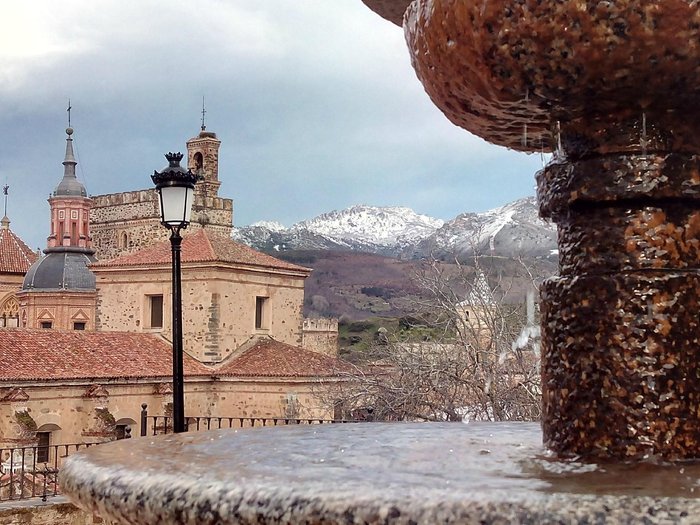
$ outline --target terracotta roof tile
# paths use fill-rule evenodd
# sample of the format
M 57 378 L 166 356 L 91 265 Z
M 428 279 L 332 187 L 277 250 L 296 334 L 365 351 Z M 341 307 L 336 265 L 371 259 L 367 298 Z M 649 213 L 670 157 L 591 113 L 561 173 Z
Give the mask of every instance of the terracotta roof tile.
M 286 262 L 255 250 L 222 235 L 212 233 L 204 228 L 183 238 L 181 252 L 181 263 L 216 262 L 222 262 L 255 266 L 268 268 L 310 272 L 307 268 Z M 165 241 L 130 254 L 124 255 L 111 260 L 101 261 L 93 264 L 90 268 L 137 266 L 171 264 L 171 246 L 169 241 Z
M 37 261 L 38 255 L 34 252 L 17 236 L 8 228 L 1 227 L 0 230 L 0 273 L 12 273 L 25 274 L 29 269 L 33 262 Z
M 329 356 L 277 341 L 270 338 L 266 338 L 258 341 L 251 347 L 238 356 L 233 356 L 222 364 L 213 374 L 217 376 L 269 377 L 332 377 L 341 372 L 348 372 L 352 365 L 340 359 Z
M 164 340 L 154 335 L 134 333 L 14 329 L 0 329 L 0 381 L 21 380 L 164 377 L 172 377 L 172 349 Z M 211 370 L 185 354 L 184 369 L 186 376 L 210 376 Z

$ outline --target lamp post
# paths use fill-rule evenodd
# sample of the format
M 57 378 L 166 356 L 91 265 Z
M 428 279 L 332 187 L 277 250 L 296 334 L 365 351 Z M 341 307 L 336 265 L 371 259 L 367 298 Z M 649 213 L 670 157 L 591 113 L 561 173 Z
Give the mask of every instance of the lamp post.
M 172 256 L 172 312 L 173 376 L 173 429 L 175 433 L 185 432 L 184 401 L 183 351 L 181 285 L 181 261 L 180 257 L 182 237 L 179 232 L 189 225 L 195 184 L 197 179 L 196 175 L 180 166 L 183 155 L 178 152 L 164 155 L 170 164 L 159 172 L 155 171 L 151 178 L 156 186 L 160 199 L 161 223 L 171 231 L 170 237 Z

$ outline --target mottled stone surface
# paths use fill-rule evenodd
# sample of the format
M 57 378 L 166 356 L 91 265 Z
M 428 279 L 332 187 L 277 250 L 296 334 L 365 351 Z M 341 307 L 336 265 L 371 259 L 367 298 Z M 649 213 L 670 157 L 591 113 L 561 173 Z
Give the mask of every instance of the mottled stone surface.
M 653 455 L 675 460 L 700 457 L 700 409 L 696 392 L 700 391 L 698 306 L 700 262 L 700 158 L 697 138 L 700 133 L 700 5 L 696 0 L 630 0 L 587 2 L 575 0 L 413 0 L 404 15 L 404 28 L 413 66 L 431 99 L 452 122 L 491 142 L 524 151 L 555 151 L 554 161 L 537 175 L 541 214 L 554 220 L 558 226 L 561 277 L 545 283 L 542 294 L 544 436 L 546 444 L 563 456 L 580 455 L 585 458 L 642 459 Z
M 519 523 L 555 524 L 566 523 L 694 523 L 700 514 L 700 499 L 696 499 L 700 466 L 598 466 L 554 461 L 542 453 L 538 424 L 361 424 L 249 429 L 135 439 L 95 447 L 68 458 L 59 480 L 65 493 L 82 508 L 93 509 L 118 524 L 168 524 L 339 523 L 348 524 Z
M 700 258 L 700 209 L 677 202 L 664 205 L 646 206 L 638 208 L 614 207 L 595 208 L 571 215 L 569 219 L 559 221 L 558 236 L 560 274 L 565 275 L 592 273 L 605 273 L 634 270 L 683 269 L 697 269 Z
M 399 26 L 402 26 L 403 17 L 405 10 L 412 0 L 362 0 L 368 7 L 381 16 Z
M 645 459 L 656 456 L 671 460 L 700 458 L 700 375 L 698 369 L 700 358 L 700 300 L 700 275 L 696 272 L 649 272 L 555 278 L 545 282 L 541 290 L 542 302 L 543 433 L 545 445 L 563 456 L 580 456 L 588 458 Z
M 554 161 L 536 175 L 538 188 L 537 192 L 541 215 L 556 221 L 567 217 L 571 206 L 580 207 L 586 203 L 608 204 L 613 206 L 622 201 L 651 202 L 665 201 L 670 203 L 681 201 L 696 201 L 700 206 L 700 156 L 672 153 L 601 155 L 577 161 Z
M 696 112 L 700 98 L 700 47 L 691 44 L 700 38 L 700 9 L 695 1 L 687 0 L 584 2 L 573 0 L 550 2 L 538 0 L 416 0 L 408 8 L 404 26 L 414 68 L 431 99 L 452 122 L 491 142 L 519 150 L 532 151 L 557 147 L 554 123 L 560 120 L 569 141 L 568 149 L 597 138 L 588 129 L 601 130 L 595 122 L 623 124 L 613 135 L 634 129 L 630 116 L 641 120 L 645 111 L 649 123 L 655 122 L 671 138 L 692 145 L 695 137 L 685 132 L 678 132 L 675 111 Z M 690 130 L 698 119 L 687 118 Z

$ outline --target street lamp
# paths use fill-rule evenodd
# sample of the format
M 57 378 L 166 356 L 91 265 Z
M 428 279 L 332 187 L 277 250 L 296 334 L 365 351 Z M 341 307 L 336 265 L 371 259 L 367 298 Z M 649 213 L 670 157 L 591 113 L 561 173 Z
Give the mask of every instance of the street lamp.
M 178 152 L 164 155 L 170 164 L 159 172 L 155 171 L 151 178 L 155 184 L 160 197 L 161 223 L 171 231 L 170 239 L 172 254 L 172 302 L 173 356 L 173 428 L 176 433 L 185 432 L 184 400 L 183 351 L 181 285 L 181 261 L 180 257 L 182 237 L 179 232 L 189 225 L 195 184 L 197 180 L 196 175 L 180 166 L 183 155 Z

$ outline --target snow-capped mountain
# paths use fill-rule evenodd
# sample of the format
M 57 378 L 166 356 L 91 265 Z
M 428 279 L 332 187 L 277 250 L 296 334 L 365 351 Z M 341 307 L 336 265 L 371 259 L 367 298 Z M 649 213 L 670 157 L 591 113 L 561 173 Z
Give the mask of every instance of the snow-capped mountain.
M 258 249 L 267 250 L 317 249 L 355 250 L 389 255 L 393 255 L 416 244 L 433 233 L 443 225 L 444 221 L 419 214 L 406 207 L 379 207 L 358 205 L 341 211 L 333 211 L 298 223 L 287 229 L 277 227 L 277 223 L 270 225 L 259 223 L 234 230 L 234 238 Z
M 476 249 L 481 254 L 507 255 L 549 256 L 556 251 L 556 230 L 554 225 L 545 222 L 538 217 L 535 197 L 528 197 L 482 213 L 465 213 L 448 222 L 422 215 L 404 207 L 378 207 L 359 205 L 344 210 L 329 212 L 286 228 L 278 223 L 261 222 L 234 230 L 234 238 L 257 249 L 268 251 L 329 249 L 360 251 L 392 256 L 413 257 L 454 255 L 469 255 Z
M 342 211 L 333 211 L 294 225 L 291 229 L 299 231 L 308 231 L 316 235 L 331 239 L 341 244 L 346 244 L 351 248 L 358 246 L 371 246 L 396 248 L 412 245 L 430 235 L 443 225 L 444 221 L 423 215 L 418 214 L 409 208 L 403 207 L 378 207 L 358 205 Z
M 465 213 L 446 223 L 432 235 L 419 243 L 411 255 L 420 257 L 432 254 L 436 256 L 453 255 L 470 255 L 475 253 L 487 255 L 546 257 L 556 254 L 557 244 L 556 226 L 539 218 L 535 197 L 527 197 L 482 213 Z

